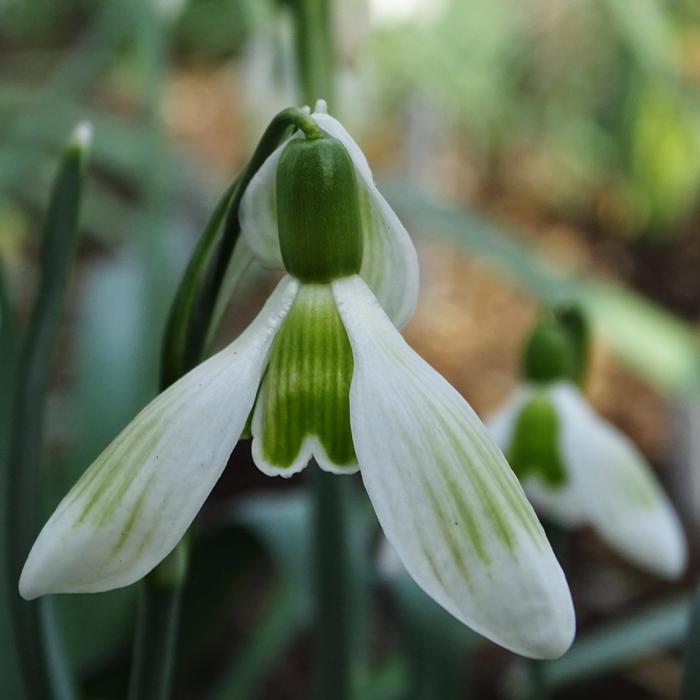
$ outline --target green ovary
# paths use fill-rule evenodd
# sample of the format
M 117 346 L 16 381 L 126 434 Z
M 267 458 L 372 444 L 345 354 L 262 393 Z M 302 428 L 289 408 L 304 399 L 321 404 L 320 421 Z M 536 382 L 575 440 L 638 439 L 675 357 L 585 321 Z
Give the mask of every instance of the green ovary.
M 330 286 L 323 284 L 306 284 L 301 286 L 296 299 L 274 342 L 267 372 L 264 378 L 255 411 L 254 433 L 262 442 L 262 456 L 268 464 L 278 468 L 288 468 L 294 463 L 306 438 L 316 437 L 334 467 L 355 470 L 356 460 L 350 426 L 349 392 L 353 369 L 353 359 L 348 337 L 334 301 Z

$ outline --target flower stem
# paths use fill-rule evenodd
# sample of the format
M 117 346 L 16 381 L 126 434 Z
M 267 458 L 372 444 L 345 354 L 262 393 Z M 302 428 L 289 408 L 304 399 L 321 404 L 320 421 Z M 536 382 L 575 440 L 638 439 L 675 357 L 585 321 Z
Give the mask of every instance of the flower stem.
M 129 700 L 168 700 L 171 691 L 177 633 L 180 614 L 180 602 L 187 569 L 188 551 L 188 541 L 184 538 L 169 556 L 144 579 L 134 643 L 134 661 L 131 673 L 129 692 Z
M 302 97 L 306 103 L 312 107 L 317 99 L 324 98 L 330 105 L 334 100 L 333 79 L 333 46 L 331 26 L 331 3 L 327 0 L 296 0 L 293 11 L 294 17 L 295 41 L 299 86 Z
M 350 595 L 351 578 L 350 561 L 350 545 L 347 528 L 347 518 L 349 507 L 350 478 L 323 472 L 313 460 L 309 467 L 312 472 L 314 493 L 313 538 L 312 560 L 314 565 L 315 596 L 315 621 L 313 697 L 319 699 L 347 700 L 350 696 L 351 683 L 350 674 L 351 645 L 352 635 Z

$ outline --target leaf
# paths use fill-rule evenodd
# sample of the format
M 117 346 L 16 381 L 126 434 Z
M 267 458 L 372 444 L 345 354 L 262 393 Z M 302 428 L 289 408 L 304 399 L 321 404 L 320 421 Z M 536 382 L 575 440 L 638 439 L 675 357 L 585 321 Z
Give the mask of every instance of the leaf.
M 17 376 L 13 421 L 13 434 L 8 465 L 8 506 L 6 511 L 8 539 L 8 585 L 25 683 L 31 695 L 37 697 L 72 697 L 73 693 L 66 682 L 67 668 L 57 636 L 49 633 L 53 628 L 51 608 L 47 602 L 29 603 L 20 600 L 16 587 L 23 564 L 39 529 L 41 518 L 41 454 L 44 406 L 49 384 L 52 357 L 62 313 L 70 272 L 77 247 L 79 207 L 83 187 L 86 153 L 90 136 L 88 125 L 81 124 L 77 128 L 63 156 L 53 188 L 43 236 L 39 286 L 32 313 L 28 334 L 21 352 Z

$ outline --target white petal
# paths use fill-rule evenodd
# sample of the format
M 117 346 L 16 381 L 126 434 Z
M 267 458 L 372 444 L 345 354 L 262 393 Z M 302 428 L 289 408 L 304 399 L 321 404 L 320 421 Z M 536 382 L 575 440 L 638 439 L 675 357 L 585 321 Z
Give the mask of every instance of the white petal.
M 596 415 L 573 386 L 560 386 L 554 393 L 557 407 L 563 416 L 564 424 L 562 448 L 564 459 L 577 480 L 579 501 L 585 504 L 588 520 L 615 550 L 636 564 L 662 576 L 674 578 L 682 573 L 686 565 L 687 547 L 681 524 L 670 502 L 643 456 L 627 437 L 613 426 Z
M 397 327 L 402 328 L 413 314 L 417 302 L 419 287 L 419 274 L 416 250 L 405 228 L 377 188 L 367 161 L 362 151 L 342 125 L 330 115 L 317 112 L 311 115 L 324 131 L 341 142 L 348 152 L 355 166 L 360 179 L 361 205 L 363 224 L 363 262 L 360 274 L 372 290 L 382 306 Z
M 264 267 L 284 269 L 280 248 L 277 221 L 276 194 L 276 170 L 283 151 L 290 139 L 287 139 L 270 155 L 250 181 L 241 199 L 239 217 L 241 232 L 248 246 L 256 258 Z
M 65 497 L 42 530 L 29 555 L 20 579 L 20 594 L 28 600 L 47 593 L 102 591 L 127 585 L 144 576 L 171 551 L 184 534 L 222 472 L 250 413 L 274 335 L 293 301 L 299 285 L 289 277 L 280 284 L 255 321 L 235 342 L 183 377 L 154 400 L 114 440 Z
M 432 597 L 458 619 L 503 646 L 527 656 L 549 658 L 561 655 L 572 642 L 575 627 L 574 612 L 566 580 L 542 529 L 517 480 L 474 412 L 457 392 L 404 342 L 362 280 L 356 276 L 333 282 L 333 290 L 352 345 L 354 369 L 350 395 L 353 439 L 363 480 L 384 532 L 412 577 Z

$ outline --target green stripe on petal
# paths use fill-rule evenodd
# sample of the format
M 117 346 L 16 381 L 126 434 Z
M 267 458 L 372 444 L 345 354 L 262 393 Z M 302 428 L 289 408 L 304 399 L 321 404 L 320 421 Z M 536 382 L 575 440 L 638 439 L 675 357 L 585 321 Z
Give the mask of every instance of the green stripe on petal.
M 274 343 L 269 364 L 256 405 L 252 425 L 254 462 L 267 474 L 289 476 L 303 469 L 311 457 L 315 457 L 321 467 L 329 471 L 354 472 L 357 466 L 350 428 L 349 392 L 353 368 L 352 353 L 345 329 L 338 313 L 330 286 L 321 284 L 307 284 L 301 286 L 295 302 Z
M 412 577 L 428 594 L 455 617 L 501 645 L 527 656 L 549 658 L 561 655 L 571 643 L 575 628 L 574 612 L 566 581 L 543 531 L 513 472 L 477 417 L 461 396 L 407 345 L 359 275 L 332 282 L 333 292 L 353 350 L 354 371 L 350 394 L 351 427 L 363 481 L 386 536 Z

